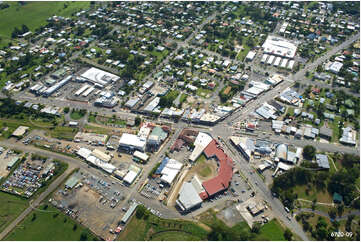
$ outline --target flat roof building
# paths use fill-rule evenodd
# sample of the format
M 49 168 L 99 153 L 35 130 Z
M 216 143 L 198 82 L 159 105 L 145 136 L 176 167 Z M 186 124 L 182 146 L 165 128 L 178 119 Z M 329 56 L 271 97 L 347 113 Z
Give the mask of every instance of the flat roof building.
M 93 67 L 89 69 L 82 74 L 81 77 L 85 78 L 91 82 L 99 84 L 103 86 L 109 83 L 115 82 L 119 80 L 121 78 L 118 76 L 113 74 L 99 69 L 94 67 Z
M 297 49 L 297 45 L 296 45 L 290 41 L 281 37 L 273 36 L 274 35 L 269 35 L 266 40 L 262 46 L 264 53 L 269 54 L 276 55 L 281 57 L 285 57 L 291 59 L 295 57 Z
M 24 126 L 19 126 L 12 134 L 12 136 L 18 137 L 18 138 L 22 136 L 26 133 L 29 128 L 30 127 Z
M 128 150 L 140 150 L 138 151 L 144 152 L 146 147 L 146 139 L 133 134 L 123 133 L 119 141 L 119 148 L 127 149 Z
M 200 197 L 198 193 L 194 187 L 191 182 L 184 182 L 180 190 L 178 199 L 176 201 L 177 205 L 184 211 L 192 209 L 198 206 L 202 203 L 202 199 Z

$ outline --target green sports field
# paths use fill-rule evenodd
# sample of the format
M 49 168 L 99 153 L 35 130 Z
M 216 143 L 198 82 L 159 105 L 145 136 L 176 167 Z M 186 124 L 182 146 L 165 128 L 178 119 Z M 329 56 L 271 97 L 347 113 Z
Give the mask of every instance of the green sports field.
M 0 9 L 0 36 L 2 40 L 0 42 L 0 46 L 6 44 L 10 41 L 11 33 L 15 27 L 21 28 L 22 24 L 26 24 L 32 32 L 33 31 L 42 25 L 46 24 L 48 18 L 54 15 L 68 17 L 72 14 L 82 9 L 86 9 L 90 6 L 90 2 L 68 2 L 49 1 L 45 2 L 28 2 L 22 6 L 17 2 L 5 2 L 11 6 L 5 9 Z

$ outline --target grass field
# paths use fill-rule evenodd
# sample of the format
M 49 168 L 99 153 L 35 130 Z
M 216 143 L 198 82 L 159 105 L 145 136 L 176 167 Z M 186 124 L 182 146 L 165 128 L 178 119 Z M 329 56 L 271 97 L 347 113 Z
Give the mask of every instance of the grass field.
M 73 139 L 75 135 L 78 131 L 78 130 L 79 129 L 70 127 L 62 126 L 58 126 L 49 131 L 51 137 L 59 139 L 72 140 L 74 140 Z
M 85 114 L 84 114 L 81 112 L 77 110 L 72 110 L 70 114 L 70 118 L 74 120 L 78 120 L 82 118 Z
M 16 217 L 20 215 L 22 211 L 26 209 L 28 207 L 28 203 L 26 199 L 0 191 L 0 232 L 4 230 Z
M 51 241 L 63 240 L 67 241 L 74 240 L 76 241 L 81 240 L 97 240 L 96 236 L 95 236 L 87 229 L 80 225 L 75 221 L 58 210 L 50 205 L 44 212 L 38 211 L 34 211 L 29 214 L 14 230 L 5 237 L 5 240 L 9 240 L 13 241 L 18 240 L 39 240 L 46 241 L 53 240 Z M 43 206 L 40 208 L 45 209 L 45 207 Z
M 252 233 L 247 223 L 245 222 L 240 222 L 232 227 L 228 227 L 223 221 L 217 218 L 216 214 L 214 210 L 210 209 L 200 215 L 199 220 L 203 223 L 211 227 L 213 227 L 216 225 L 220 226 L 224 228 L 224 230 L 232 231 L 239 237 L 246 234 L 250 235 L 248 240 L 265 241 L 271 240 L 274 241 L 284 241 L 285 239 L 283 235 L 284 233 L 284 229 L 280 223 L 275 219 L 272 220 L 266 224 L 261 227 L 259 233 Z
M 207 237 L 207 231 L 192 222 L 179 220 L 162 219 L 153 215 L 151 213 L 147 219 L 139 219 L 134 215 L 128 224 L 123 232 L 122 231 L 117 240 L 130 241 L 134 241 L 136 240 L 140 241 L 149 240 L 167 240 L 171 241 L 178 240 L 205 240 Z
M 261 241 L 267 241 L 265 240 L 274 241 L 284 241 L 285 239 L 283 233 L 284 235 L 284 231 L 280 223 L 276 220 L 273 220 L 268 223 L 262 226 L 260 230 L 260 233 L 256 236 L 254 240 Z
M 212 91 L 213 90 L 208 89 L 198 88 L 196 92 L 197 95 L 201 97 L 207 97 L 209 93 L 210 95 Z
M 164 233 L 160 233 L 153 236 L 152 237 L 151 241 L 192 241 L 199 240 L 199 238 L 195 236 L 191 235 L 187 233 L 177 231 L 171 232 L 167 231 L 169 232 Z
M 298 198 L 300 198 L 312 201 L 316 198 L 318 202 L 328 203 L 332 203 L 332 198 L 330 194 L 328 193 L 326 189 L 323 191 L 317 190 L 317 188 L 315 187 L 311 187 L 311 189 L 307 195 L 306 190 L 307 186 L 296 186 L 294 187 L 294 191 L 297 195 L 298 193 Z
M 16 2 L 6 2 L 11 6 L 8 8 L 0 10 L 0 35 L 2 39 L 0 46 L 6 45 L 10 40 L 11 34 L 15 27 L 21 28 L 22 24 L 26 24 L 31 31 L 33 31 L 37 28 L 47 23 L 46 19 L 54 15 L 68 17 L 73 13 L 77 12 L 81 9 L 85 9 L 90 6 L 90 2 L 62 2 L 49 1 L 45 2 L 28 2 L 23 6 Z M 67 7 L 63 6 L 66 5 Z

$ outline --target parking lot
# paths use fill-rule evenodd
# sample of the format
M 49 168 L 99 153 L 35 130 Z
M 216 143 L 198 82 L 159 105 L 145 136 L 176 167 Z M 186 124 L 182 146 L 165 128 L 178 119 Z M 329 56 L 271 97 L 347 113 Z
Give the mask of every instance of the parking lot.
M 127 189 L 122 187 L 116 182 L 109 183 L 105 181 L 99 176 L 82 171 L 80 171 L 72 176 L 77 176 L 80 180 L 74 188 L 70 189 L 63 187 L 56 192 L 53 197 L 52 203 L 70 216 L 76 219 L 81 223 L 88 227 L 95 233 L 106 240 L 110 234 L 110 230 L 114 230 L 120 223 L 121 218 L 128 208 L 121 207 L 120 204 L 125 198 L 127 194 Z
M 41 187 L 43 182 L 47 180 L 52 176 L 54 171 L 56 168 L 49 159 L 45 160 L 32 160 L 29 158 L 24 162 L 22 162 L 12 174 L 7 179 L 1 186 L 1 190 L 22 196 L 29 198 Z

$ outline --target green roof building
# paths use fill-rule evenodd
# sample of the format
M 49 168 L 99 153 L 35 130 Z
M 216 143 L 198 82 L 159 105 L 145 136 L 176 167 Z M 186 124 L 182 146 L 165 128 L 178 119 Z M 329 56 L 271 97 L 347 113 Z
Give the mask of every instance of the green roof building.
M 341 195 L 336 192 L 333 194 L 333 201 L 336 203 L 342 203 L 343 198 L 342 197 Z

